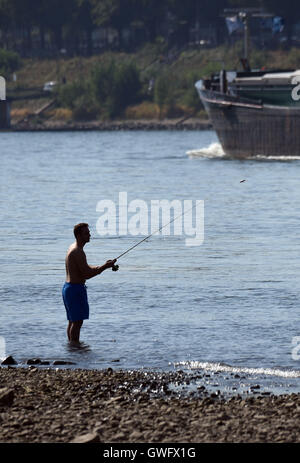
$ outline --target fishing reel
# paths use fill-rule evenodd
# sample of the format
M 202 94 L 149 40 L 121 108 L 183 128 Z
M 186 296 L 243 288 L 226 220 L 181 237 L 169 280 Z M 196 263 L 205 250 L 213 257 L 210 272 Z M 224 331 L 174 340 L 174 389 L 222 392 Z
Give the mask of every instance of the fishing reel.
M 112 271 L 116 271 L 115 272 L 119 270 L 119 265 L 114 264 L 112 267 Z

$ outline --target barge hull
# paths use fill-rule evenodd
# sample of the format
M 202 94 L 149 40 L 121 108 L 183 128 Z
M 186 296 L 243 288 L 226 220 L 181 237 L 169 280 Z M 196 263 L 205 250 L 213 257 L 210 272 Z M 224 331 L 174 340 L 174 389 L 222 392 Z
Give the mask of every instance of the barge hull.
M 291 157 L 300 156 L 300 113 L 299 108 L 267 105 L 263 105 L 258 102 L 239 98 L 210 90 L 198 90 L 202 102 L 207 112 L 226 155 L 239 159 L 260 156 L 278 156 Z

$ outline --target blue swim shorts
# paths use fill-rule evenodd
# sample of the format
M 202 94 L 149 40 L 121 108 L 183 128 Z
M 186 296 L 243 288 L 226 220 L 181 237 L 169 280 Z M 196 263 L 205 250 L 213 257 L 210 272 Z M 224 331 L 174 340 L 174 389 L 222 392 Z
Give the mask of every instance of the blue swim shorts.
M 88 302 L 86 286 L 84 284 L 68 283 L 66 282 L 63 287 L 62 291 L 62 295 L 67 315 L 67 319 L 72 322 L 83 320 L 89 318 L 89 306 Z

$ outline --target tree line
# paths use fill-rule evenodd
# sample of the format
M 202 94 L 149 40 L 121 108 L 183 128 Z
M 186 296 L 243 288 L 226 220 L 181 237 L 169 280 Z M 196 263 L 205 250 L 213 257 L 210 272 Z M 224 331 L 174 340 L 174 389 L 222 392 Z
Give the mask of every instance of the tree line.
M 226 28 L 223 14 L 224 8 L 254 6 L 263 7 L 275 14 L 283 16 L 288 42 L 292 35 L 292 28 L 300 19 L 300 12 L 292 0 L 250 0 L 173 0 L 0 0 L 0 48 L 18 51 L 23 56 L 48 56 L 52 54 L 63 53 L 70 55 L 91 55 L 101 48 L 131 51 L 148 42 L 162 41 L 169 47 L 182 47 L 191 41 L 191 32 L 209 26 L 215 29 L 214 46 L 223 43 L 226 35 Z

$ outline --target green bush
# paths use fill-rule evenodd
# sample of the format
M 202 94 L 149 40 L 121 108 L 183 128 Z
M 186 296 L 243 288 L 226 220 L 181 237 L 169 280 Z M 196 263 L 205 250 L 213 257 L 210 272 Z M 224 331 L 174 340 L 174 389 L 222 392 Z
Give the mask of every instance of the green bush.
M 5 76 L 3 77 L 8 77 L 9 74 L 15 71 L 20 68 L 21 64 L 21 60 L 19 54 L 15 52 L 6 50 L 4 49 L 0 49 L 0 75 Z
M 98 112 L 98 108 L 91 99 L 92 98 L 85 96 L 87 95 L 83 95 L 77 99 L 74 108 L 72 112 L 73 114 L 74 119 L 78 121 L 84 121 L 93 120 L 97 118 Z
M 166 102 L 168 93 L 168 79 L 166 75 L 161 75 L 156 79 L 154 89 L 154 100 L 157 105 L 158 105 L 159 109 L 159 117 L 161 118 L 163 108 Z
M 74 81 L 74 82 L 60 86 L 57 91 L 57 100 L 60 106 L 68 108 L 73 110 L 76 106 L 76 101 L 80 98 L 87 93 L 87 88 L 83 83 L 78 81 Z
M 200 79 L 199 72 L 193 71 L 186 74 L 183 82 L 182 83 L 183 92 L 182 93 L 181 101 L 183 104 L 191 109 L 193 113 L 197 113 L 202 108 L 202 104 L 198 95 L 197 91 L 195 87 L 195 83 Z
M 298 69 L 299 63 L 300 54 L 300 50 L 297 48 L 293 47 L 289 52 L 290 53 L 286 53 L 286 62 L 285 66 L 288 68 L 293 68 Z
M 57 94 L 57 100 L 60 106 L 68 108 L 72 110 L 74 118 L 78 120 L 89 120 L 95 117 L 99 114 L 112 118 L 120 115 L 128 106 L 136 103 L 140 95 L 141 85 L 139 71 L 133 63 L 117 64 L 113 61 L 108 64 L 94 67 L 89 80 L 83 83 L 78 81 L 73 82 L 59 87 Z
M 61 107 L 68 108 L 72 110 L 72 114 L 75 120 L 91 120 L 96 118 L 98 114 L 99 110 L 98 106 L 95 102 L 92 95 L 91 89 L 90 82 L 84 83 L 77 81 L 73 82 L 59 87 L 57 91 L 57 102 Z
M 132 63 L 124 63 L 116 64 L 113 60 L 108 64 L 95 67 L 91 76 L 91 86 L 96 100 L 100 107 L 103 114 L 112 118 L 120 115 L 125 110 L 127 106 L 131 105 L 137 102 L 140 94 L 141 88 L 140 75 L 136 66 Z
M 163 111 L 163 109 L 166 116 L 174 115 L 174 118 L 176 113 L 175 109 L 177 103 L 181 92 L 180 85 L 177 75 L 171 74 L 171 72 L 165 72 L 158 76 L 155 82 L 154 91 L 154 102 L 158 105 L 159 109 L 159 117 L 161 118 Z

